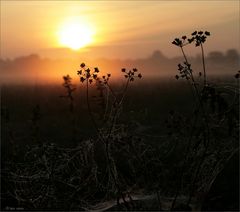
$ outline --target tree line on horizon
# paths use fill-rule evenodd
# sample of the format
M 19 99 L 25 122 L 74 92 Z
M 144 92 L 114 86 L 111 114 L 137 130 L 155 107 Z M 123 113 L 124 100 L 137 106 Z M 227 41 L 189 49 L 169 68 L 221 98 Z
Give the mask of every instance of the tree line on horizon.
M 36 54 L 30 54 L 32 55 L 18 57 L 14 59 L 0 59 L 1 83 L 12 83 L 24 80 L 26 84 L 34 79 L 39 82 L 51 82 L 52 79 L 60 79 L 63 74 L 67 73 L 71 75 L 71 70 L 78 66 L 79 61 L 82 58 L 76 59 L 55 59 L 43 58 Z M 176 70 L 175 64 L 181 61 L 181 57 L 168 58 L 160 50 L 155 50 L 149 57 L 136 59 L 109 59 L 105 58 L 97 59 L 85 59 L 85 61 L 90 64 L 99 64 L 100 69 L 107 72 L 111 71 L 115 76 L 122 67 L 138 67 L 146 77 L 157 76 L 173 76 Z M 205 57 L 208 65 L 209 75 L 230 75 L 240 68 L 239 60 L 240 58 L 240 53 L 235 49 L 230 49 L 225 52 L 217 51 L 212 51 Z M 192 56 L 190 55 L 190 59 L 196 70 L 201 69 L 201 59 L 200 55 Z

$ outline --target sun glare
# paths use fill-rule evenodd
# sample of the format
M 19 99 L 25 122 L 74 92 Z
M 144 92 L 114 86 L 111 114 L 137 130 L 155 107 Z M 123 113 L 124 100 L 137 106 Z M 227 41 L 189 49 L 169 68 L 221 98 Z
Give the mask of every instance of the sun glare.
M 61 46 L 67 47 L 73 49 L 73 50 L 77 50 L 88 45 L 89 44 L 93 42 L 93 34 L 94 34 L 93 30 L 91 26 L 84 23 L 78 22 L 75 21 L 75 22 L 66 23 L 62 25 L 58 33 L 59 42 Z

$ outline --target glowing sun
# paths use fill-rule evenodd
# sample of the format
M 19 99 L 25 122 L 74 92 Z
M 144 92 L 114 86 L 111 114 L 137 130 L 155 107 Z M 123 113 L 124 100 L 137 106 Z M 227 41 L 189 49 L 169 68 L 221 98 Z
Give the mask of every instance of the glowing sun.
M 93 30 L 90 25 L 85 24 L 80 22 L 69 22 L 71 23 L 66 23 L 61 26 L 58 32 L 58 37 L 60 45 L 66 47 L 70 48 L 74 50 L 77 50 L 88 45 L 89 44 L 93 42 L 93 34 L 94 34 Z

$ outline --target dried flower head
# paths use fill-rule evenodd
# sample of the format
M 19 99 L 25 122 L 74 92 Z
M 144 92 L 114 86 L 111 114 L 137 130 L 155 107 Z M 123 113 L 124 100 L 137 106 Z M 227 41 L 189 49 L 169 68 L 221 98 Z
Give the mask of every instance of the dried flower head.
M 193 31 L 195 32 L 191 33 L 191 37 L 188 37 L 185 35 L 180 38 L 175 38 L 173 42 L 171 43 L 177 46 L 182 47 L 186 45 L 190 44 L 195 41 L 195 45 L 196 47 L 199 46 L 205 42 L 208 36 L 210 36 L 210 32 L 206 31 L 205 32 L 201 31 Z

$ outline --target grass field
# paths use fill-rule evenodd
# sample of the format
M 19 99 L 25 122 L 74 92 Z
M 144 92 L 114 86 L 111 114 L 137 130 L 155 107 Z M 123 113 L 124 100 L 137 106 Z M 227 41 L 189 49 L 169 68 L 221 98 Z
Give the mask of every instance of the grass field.
M 69 111 L 69 103 L 67 99 L 59 97 L 65 94 L 64 88 L 60 85 L 44 85 L 27 86 L 19 85 L 3 85 L 1 89 L 1 141 L 2 191 L 2 209 L 7 207 L 20 208 L 27 210 L 37 209 L 46 210 L 52 209 L 77 210 L 83 210 L 101 202 L 116 198 L 122 198 L 124 204 L 119 209 L 135 210 L 142 209 L 128 203 L 122 195 L 133 195 L 141 190 L 141 195 L 161 193 L 161 198 L 168 197 L 173 200 L 177 191 L 184 196 L 184 200 L 179 199 L 179 207 L 192 196 L 192 202 L 204 201 L 200 197 L 207 191 L 223 168 L 238 148 L 239 132 L 237 126 L 229 133 L 229 120 L 222 120 L 222 124 L 217 127 L 212 127 L 210 144 L 208 150 L 204 152 L 205 145 L 198 141 L 201 137 L 201 124 L 194 126 L 196 102 L 189 84 L 183 81 L 178 81 L 173 78 L 157 78 L 151 79 L 147 78 L 130 85 L 114 132 L 110 138 L 110 144 L 111 160 L 116 170 L 114 175 L 109 174 L 106 163 L 104 147 L 98 137 L 87 108 L 85 87 L 78 85 L 74 93 L 73 112 Z M 231 104 L 236 97 L 234 90 L 228 91 L 237 86 L 234 78 L 228 77 L 221 78 L 213 77 L 209 81 L 215 84 L 221 85 L 218 90 L 223 93 L 227 102 Z M 99 127 L 104 123 L 102 116 L 104 113 L 98 92 L 92 85 L 89 92 L 91 106 L 93 115 Z M 221 206 L 227 209 L 237 209 L 236 199 L 232 198 Z M 238 173 L 233 170 L 237 168 L 236 157 L 232 170 L 228 172 L 227 179 L 237 179 Z M 112 87 L 120 96 L 123 85 L 114 83 Z M 157 194 L 157 203 L 149 209 L 157 210 L 163 203 Z M 184 186 L 178 191 L 179 180 L 181 170 L 185 170 L 181 182 Z M 185 154 L 190 136 L 191 141 L 189 154 Z M 213 204 L 210 199 L 205 207 L 210 208 Z M 120 188 L 116 189 L 114 183 L 117 178 Z M 226 180 L 218 184 L 227 187 L 228 183 Z M 234 119 L 238 120 L 238 112 L 235 110 Z M 222 196 L 221 189 L 215 196 Z M 200 163 L 200 171 L 195 171 Z M 236 189 L 228 192 L 236 193 Z M 117 176 L 115 180 L 110 177 Z M 118 197 L 120 189 L 122 193 Z

